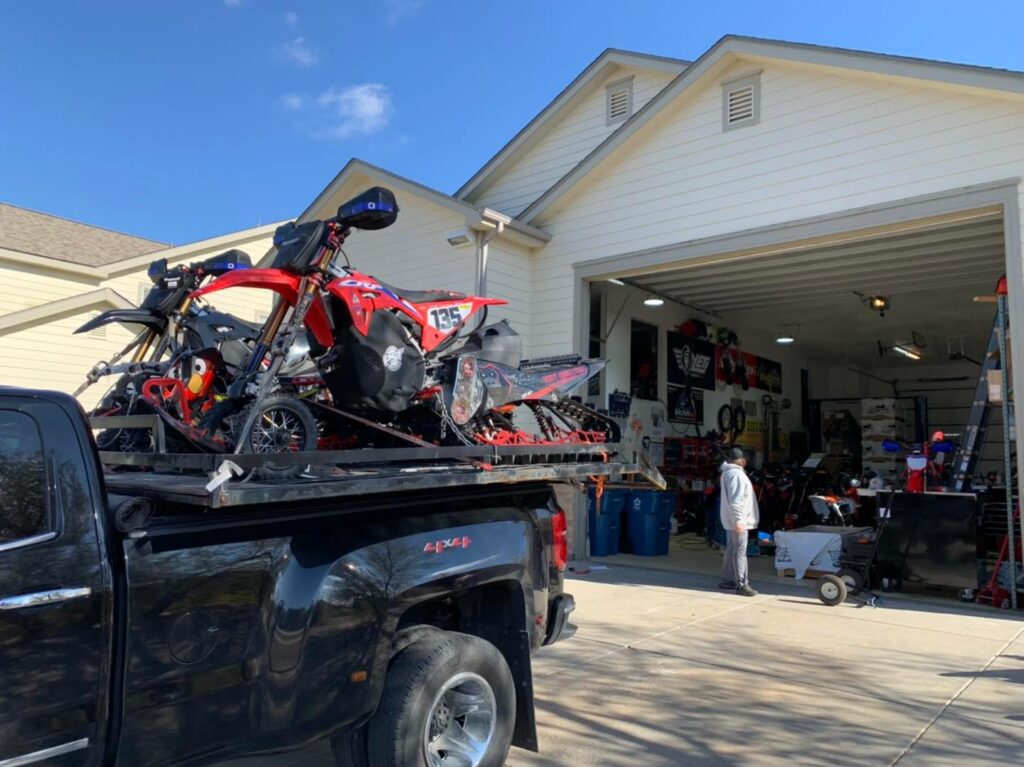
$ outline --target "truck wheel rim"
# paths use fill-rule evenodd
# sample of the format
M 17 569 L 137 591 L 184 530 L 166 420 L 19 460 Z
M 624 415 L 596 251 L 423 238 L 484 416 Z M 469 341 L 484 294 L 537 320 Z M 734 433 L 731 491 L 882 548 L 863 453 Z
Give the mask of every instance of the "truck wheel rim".
M 495 732 L 496 716 L 496 700 L 492 689 L 486 680 L 474 673 L 462 672 L 449 679 L 435 697 L 427 716 L 424 729 L 424 751 L 429 767 L 479 767 L 487 753 Z
M 837 598 L 839 593 L 838 587 L 833 582 L 826 582 L 821 585 L 821 593 L 824 598 L 829 600 Z

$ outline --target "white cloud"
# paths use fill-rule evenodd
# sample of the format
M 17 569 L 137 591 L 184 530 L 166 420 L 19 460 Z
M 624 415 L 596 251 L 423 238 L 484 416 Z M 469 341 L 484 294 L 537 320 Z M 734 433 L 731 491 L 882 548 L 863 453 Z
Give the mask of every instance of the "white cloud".
M 395 26 L 418 15 L 421 10 L 427 4 L 427 0 L 385 0 L 386 15 L 386 19 L 389 26 Z
M 300 111 L 305 107 L 306 99 L 304 95 L 296 93 L 287 93 L 280 96 L 277 102 L 280 107 L 288 111 Z
M 386 128 L 394 111 L 391 93 L 387 87 L 378 83 L 367 83 L 341 88 L 332 88 L 321 94 L 316 101 L 317 106 L 325 112 L 328 126 L 324 128 L 325 122 L 321 121 L 313 136 L 320 138 L 341 140 L 357 135 L 369 135 Z
M 296 27 L 299 21 L 299 17 L 297 13 L 293 12 L 287 12 L 284 16 L 285 21 L 288 26 L 292 28 Z
M 319 62 L 319 51 L 302 36 L 298 36 L 276 47 L 276 51 L 279 57 L 288 62 L 301 67 L 313 67 Z

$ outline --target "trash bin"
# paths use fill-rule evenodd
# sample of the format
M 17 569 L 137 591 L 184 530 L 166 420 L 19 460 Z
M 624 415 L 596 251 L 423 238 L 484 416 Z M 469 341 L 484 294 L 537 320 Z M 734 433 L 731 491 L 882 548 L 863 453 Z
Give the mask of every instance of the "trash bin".
M 590 556 L 607 556 L 619 553 L 620 517 L 629 491 L 625 489 L 605 489 L 600 499 L 599 508 L 596 502 L 595 489 L 590 487 L 587 497 L 588 526 L 590 539 Z
M 635 490 L 630 492 L 627 502 L 627 537 L 631 553 L 646 556 L 668 555 L 671 519 L 674 511 L 676 498 L 674 492 L 650 490 Z

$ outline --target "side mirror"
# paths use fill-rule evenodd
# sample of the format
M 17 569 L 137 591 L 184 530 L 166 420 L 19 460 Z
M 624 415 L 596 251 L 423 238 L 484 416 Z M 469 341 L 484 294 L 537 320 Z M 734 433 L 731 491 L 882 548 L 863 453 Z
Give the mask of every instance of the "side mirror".
M 399 210 L 396 199 L 392 192 L 382 187 L 374 187 L 367 190 L 341 205 L 338 210 L 336 221 L 344 227 L 366 230 L 376 230 L 386 228 L 396 221 Z

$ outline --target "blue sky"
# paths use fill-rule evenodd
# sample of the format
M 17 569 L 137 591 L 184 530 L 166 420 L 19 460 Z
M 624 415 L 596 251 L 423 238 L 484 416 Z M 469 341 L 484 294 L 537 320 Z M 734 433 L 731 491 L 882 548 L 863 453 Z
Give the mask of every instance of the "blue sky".
M 3 1 L 0 9 L 0 191 L 0 200 L 159 240 L 182 243 L 297 215 L 353 155 L 452 193 L 607 46 L 694 59 L 727 32 L 1024 70 L 1024 4 L 1017 2 L 727 2 L 560 1 L 468 2 L 433 0 L 133 0 Z

